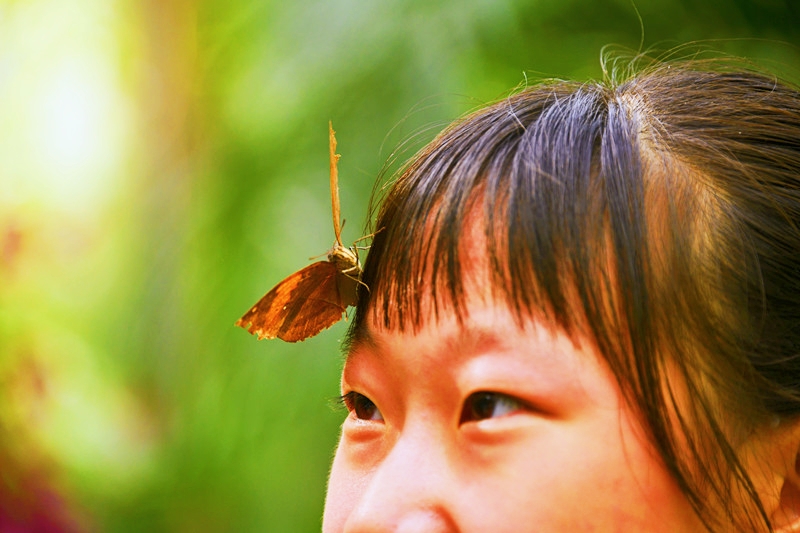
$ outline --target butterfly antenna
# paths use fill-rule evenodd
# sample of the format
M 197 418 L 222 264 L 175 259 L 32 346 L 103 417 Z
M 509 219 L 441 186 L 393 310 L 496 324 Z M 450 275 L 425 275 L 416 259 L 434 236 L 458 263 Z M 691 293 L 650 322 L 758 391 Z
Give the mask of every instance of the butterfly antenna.
M 340 155 L 336 153 L 336 147 L 337 143 L 335 137 L 335 132 L 332 127 L 332 122 L 329 120 L 329 142 L 330 164 L 330 183 L 333 221 L 336 243 L 338 246 L 343 247 L 341 239 L 340 209 L 338 185 L 338 162 Z

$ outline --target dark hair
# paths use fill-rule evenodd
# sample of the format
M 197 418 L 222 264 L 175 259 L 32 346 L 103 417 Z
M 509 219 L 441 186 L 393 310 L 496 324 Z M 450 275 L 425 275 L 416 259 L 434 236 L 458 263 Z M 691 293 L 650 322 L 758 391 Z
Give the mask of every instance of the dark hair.
M 581 84 L 561 81 L 545 81 L 458 120 L 413 158 L 384 195 L 374 228 L 378 230 L 365 263 L 363 283 L 350 337 L 357 340 L 370 312 L 380 327 L 412 331 L 447 308 L 464 319 L 465 289 L 461 249 L 466 212 L 481 208 L 492 293 L 521 320 L 533 316 L 563 330 L 577 343 L 590 342 L 607 361 L 631 406 L 641 415 L 654 447 L 710 530 L 737 518 L 745 494 L 748 527 L 770 522 L 735 448 L 749 433 L 779 417 L 795 417 L 800 411 L 800 97 L 797 89 L 765 74 L 706 63 L 656 65 L 625 81 Z M 433 317 L 423 312 L 423 301 L 432 304 Z M 677 405 L 678 397 L 690 397 L 690 405 Z

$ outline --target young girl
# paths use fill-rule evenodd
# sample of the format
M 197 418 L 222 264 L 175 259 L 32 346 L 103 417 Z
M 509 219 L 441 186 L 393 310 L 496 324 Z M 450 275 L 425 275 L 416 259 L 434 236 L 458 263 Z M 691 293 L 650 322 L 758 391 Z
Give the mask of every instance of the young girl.
M 343 400 L 349 410 L 331 472 L 323 526 L 324 532 L 599 532 L 800 531 L 800 143 L 800 93 L 768 76 L 716 66 L 665 64 L 620 83 L 543 82 L 456 122 L 414 158 L 383 198 L 363 278 L 342 379 Z

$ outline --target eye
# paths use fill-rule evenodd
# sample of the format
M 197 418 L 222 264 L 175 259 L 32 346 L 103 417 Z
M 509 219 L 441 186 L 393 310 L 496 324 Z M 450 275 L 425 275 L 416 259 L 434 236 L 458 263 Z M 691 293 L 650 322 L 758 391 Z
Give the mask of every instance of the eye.
M 486 419 L 500 417 L 509 415 L 524 409 L 522 402 L 510 396 L 499 393 L 482 391 L 471 394 L 464 403 L 460 419 L 460 423 L 475 422 Z
M 364 395 L 354 391 L 350 391 L 342 396 L 341 400 L 348 410 L 352 414 L 359 420 L 383 421 L 383 416 L 373 401 Z

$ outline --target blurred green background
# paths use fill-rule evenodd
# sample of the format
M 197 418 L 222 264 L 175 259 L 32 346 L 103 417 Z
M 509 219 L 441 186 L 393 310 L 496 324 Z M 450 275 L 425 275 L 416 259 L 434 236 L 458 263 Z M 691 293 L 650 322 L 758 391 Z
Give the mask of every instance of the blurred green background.
M 328 185 L 327 121 L 338 131 L 344 242 L 360 237 L 373 183 L 398 146 L 401 162 L 450 120 L 535 77 L 599 78 L 602 46 L 669 48 L 689 41 L 747 58 L 797 79 L 800 6 L 793 0 L 647 0 L 539 0 L 0 0 L 0 532 L 48 531 L 307 532 L 319 531 L 327 470 L 344 414 L 330 407 L 337 393 L 344 322 L 299 345 L 257 340 L 232 323 L 278 281 L 326 251 L 333 242 Z

